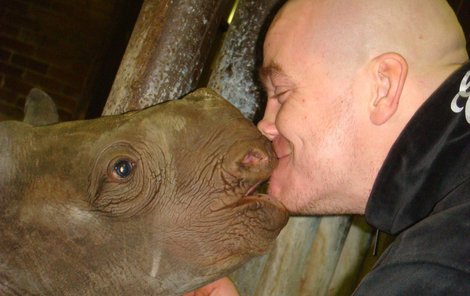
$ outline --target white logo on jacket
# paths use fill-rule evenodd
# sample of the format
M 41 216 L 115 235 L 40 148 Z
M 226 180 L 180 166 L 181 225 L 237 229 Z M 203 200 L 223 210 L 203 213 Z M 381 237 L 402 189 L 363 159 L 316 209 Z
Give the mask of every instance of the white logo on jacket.
M 470 123 L 470 99 L 468 99 L 470 96 L 470 71 L 468 71 L 463 78 L 460 84 L 459 92 L 456 94 L 451 103 L 451 110 L 456 113 L 460 113 L 464 108 L 465 110 L 465 117 L 467 122 Z M 465 107 L 462 107 L 458 106 L 457 102 L 460 97 L 465 98 L 467 98 L 467 103 L 466 101 Z

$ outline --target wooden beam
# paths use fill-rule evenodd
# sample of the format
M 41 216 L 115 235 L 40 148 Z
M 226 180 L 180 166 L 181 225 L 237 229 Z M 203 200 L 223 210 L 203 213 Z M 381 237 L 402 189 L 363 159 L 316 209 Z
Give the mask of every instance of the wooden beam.
M 122 113 L 127 111 L 141 109 L 165 101 L 178 98 L 196 88 L 198 84 L 203 69 L 215 39 L 214 37 L 221 22 L 225 20 L 234 1 L 232 0 L 146 0 L 143 5 L 106 104 L 103 114 L 105 115 Z

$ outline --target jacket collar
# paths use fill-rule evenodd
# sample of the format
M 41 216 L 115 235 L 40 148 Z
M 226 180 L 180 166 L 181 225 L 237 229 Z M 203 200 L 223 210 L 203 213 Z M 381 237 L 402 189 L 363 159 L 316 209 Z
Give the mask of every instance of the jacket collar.
M 368 222 L 380 230 L 394 235 L 422 220 L 432 212 L 436 204 L 454 189 L 470 178 L 470 63 L 468 62 L 455 72 L 439 87 L 417 111 L 393 145 L 379 173 L 372 190 L 366 209 L 366 218 Z M 467 198 L 470 203 L 470 197 L 461 197 Z

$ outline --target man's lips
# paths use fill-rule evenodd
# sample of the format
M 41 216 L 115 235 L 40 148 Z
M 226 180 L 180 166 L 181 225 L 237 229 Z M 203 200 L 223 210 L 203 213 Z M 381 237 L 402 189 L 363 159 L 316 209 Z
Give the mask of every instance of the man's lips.
M 273 148 L 279 160 L 280 159 L 284 158 L 290 155 L 292 151 L 290 143 L 288 140 L 281 136 L 275 137 L 272 142 Z

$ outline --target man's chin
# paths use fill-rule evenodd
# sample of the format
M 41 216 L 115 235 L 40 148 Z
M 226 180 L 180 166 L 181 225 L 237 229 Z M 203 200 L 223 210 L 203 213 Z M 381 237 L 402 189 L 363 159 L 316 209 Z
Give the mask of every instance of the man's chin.
M 281 187 L 276 184 L 274 184 L 270 183 L 267 192 L 270 197 L 282 203 L 290 213 L 295 213 L 296 209 L 294 207 L 293 200 L 290 196 L 283 191 Z
M 297 216 L 306 216 L 317 215 L 330 214 L 327 209 L 322 206 L 322 201 L 306 202 L 300 198 L 299 194 L 288 190 L 282 190 L 285 189 L 290 189 L 292 188 L 279 186 L 279 183 L 270 183 L 267 191 L 269 196 L 274 199 L 282 203 L 286 208 L 289 212 L 290 215 Z

